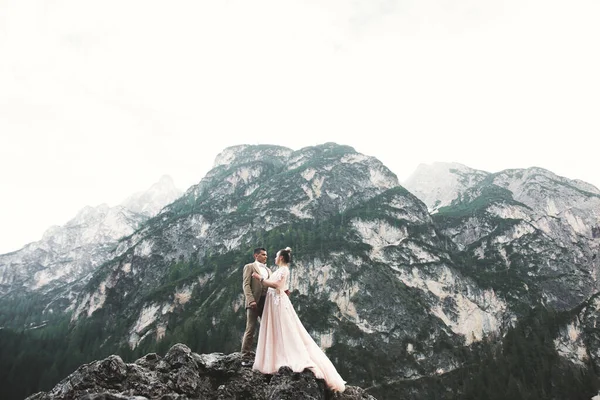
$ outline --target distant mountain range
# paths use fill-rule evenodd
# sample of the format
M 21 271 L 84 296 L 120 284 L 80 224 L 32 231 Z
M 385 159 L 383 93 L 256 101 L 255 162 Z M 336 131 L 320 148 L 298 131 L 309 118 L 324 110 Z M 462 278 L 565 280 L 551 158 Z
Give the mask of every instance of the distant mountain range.
M 154 191 L 164 207 L 147 205 L 149 200 L 126 202 L 127 207 L 83 210 L 71 223 L 46 234 L 43 240 L 18 252 L 0 256 L 0 302 L 43 314 L 38 319 L 14 317 L 3 325 L 17 330 L 15 323 L 70 320 L 63 336 L 80 344 L 82 355 L 118 353 L 130 359 L 184 342 L 196 353 L 237 352 L 244 324 L 241 270 L 256 246 L 265 246 L 271 254 L 289 245 L 294 251 L 291 285 L 293 303 L 306 326 L 350 384 L 362 386 L 379 398 L 394 398 L 471 398 L 486 367 L 516 373 L 502 363 L 514 356 L 506 340 L 541 340 L 539 355 L 548 357 L 527 369 L 538 372 L 540 382 L 554 381 L 553 396 L 563 387 L 573 387 L 575 370 L 587 377 L 600 370 L 600 336 L 598 330 L 600 278 L 600 191 L 589 183 L 563 178 L 541 168 L 517 169 L 490 173 L 455 164 L 422 165 L 402 186 L 395 175 L 377 159 L 360 154 L 351 147 L 328 143 L 295 151 L 281 146 L 237 146 L 225 149 L 205 177 L 181 195 L 160 188 Z M 525 394 L 538 383 L 507 376 Z M 17 295 L 24 291 L 43 300 L 23 304 Z M 597 383 L 581 384 L 574 389 L 587 396 Z
M 165 175 L 146 191 L 134 194 L 128 198 L 120 205 L 113 207 L 103 204 L 96 207 L 88 206 L 79 211 L 75 217 L 62 226 L 53 226 L 46 231 L 40 241 L 31 243 L 19 250 L 0 256 L 0 298 L 13 295 L 18 296 L 27 293 L 48 293 L 64 288 L 63 295 L 69 296 L 69 285 L 84 278 L 104 262 L 111 258 L 112 252 L 121 238 L 131 234 L 164 206 L 172 202 L 181 195 L 181 191 L 176 188 L 171 178 Z

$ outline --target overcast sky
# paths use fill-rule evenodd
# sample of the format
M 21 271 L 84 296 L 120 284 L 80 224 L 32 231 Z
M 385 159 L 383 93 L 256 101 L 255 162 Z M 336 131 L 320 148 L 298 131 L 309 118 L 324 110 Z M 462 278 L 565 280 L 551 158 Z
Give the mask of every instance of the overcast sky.
M 556 1 L 552 0 L 353 0 L 214 0 L 174 1 L 0 0 L 0 173 L 2 189 L 0 208 L 0 254 L 39 239 L 48 226 L 64 224 L 86 205 L 117 204 L 133 193 L 147 188 L 166 173 L 183 190 L 200 180 L 211 167 L 216 155 L 227 146 L 242 144 L 278 144 L 295 149 L 331 141 L 352 146 L 358 151 L 378 158 L 403 180 L 421 163 L 452 161 L 489 171 L 537 166 L 600 186 L 599 152 L 600 116 L 600 2 L 593 0 Z

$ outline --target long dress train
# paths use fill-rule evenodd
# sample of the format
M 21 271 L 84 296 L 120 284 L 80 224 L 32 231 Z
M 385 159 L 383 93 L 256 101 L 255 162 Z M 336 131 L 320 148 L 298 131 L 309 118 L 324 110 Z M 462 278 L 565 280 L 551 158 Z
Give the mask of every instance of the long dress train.
M 281 366 L 287 366 L 296 372 L 300 372 L 307 368 L 311 369 L 317 378 L 324 379 L 328 387 L 333 390 L 343 392 L 345 388 L 345 382 L 339 374 L 332 363 L 306 330 L 299 319 L 288 297 L 284 292 L 288 287 L 289 270 L 288 266 L 281 266 L 272 276 L 269 280 L 277 282 L 277 289 L 269 288 L 267 294 L 263 314 L 261 319 L 255 361 L 252 368 L 266 374 L 274 374 Z

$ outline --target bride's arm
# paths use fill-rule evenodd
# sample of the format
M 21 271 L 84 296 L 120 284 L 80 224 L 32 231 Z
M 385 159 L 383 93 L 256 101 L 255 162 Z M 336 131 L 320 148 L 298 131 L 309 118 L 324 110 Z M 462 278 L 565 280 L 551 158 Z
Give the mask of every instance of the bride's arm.
M 260 281 L 262 285 L 272 288 L 276 289 L 280 289 L 283 288 L 285 282 L 285 278 L 284 274 L 279 275 L 279 278 L 275 280 L 269 279 L 263 279 L 260 274 L 254 272 L 252 275 L 254 278 Z

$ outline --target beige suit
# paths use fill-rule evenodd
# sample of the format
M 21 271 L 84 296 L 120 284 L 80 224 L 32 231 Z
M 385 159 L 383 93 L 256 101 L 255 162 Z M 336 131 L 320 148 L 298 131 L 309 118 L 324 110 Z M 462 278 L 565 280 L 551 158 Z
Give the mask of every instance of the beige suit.
M 242 344 L 241 353 L 247 353 L 251 351 L 253 346 L 254 337 L 257 321 L 259 315 L 258 310 L 258 306 L 260 302 L 261 297 L 266 295 L 267 287 L 262 285 L 260 281 L 252 277 L 253 272 L 260 274 L 260 269 L 257 261 L 245 265 L 243 271 L 243 290 L 245 298 L 245 303 L 247 318 L 247 322 Z M 250 303 L 256 302 L 257 308 L 250 308 Z M 271 270 L 267 268 L 268 277 L 271 277 Z

